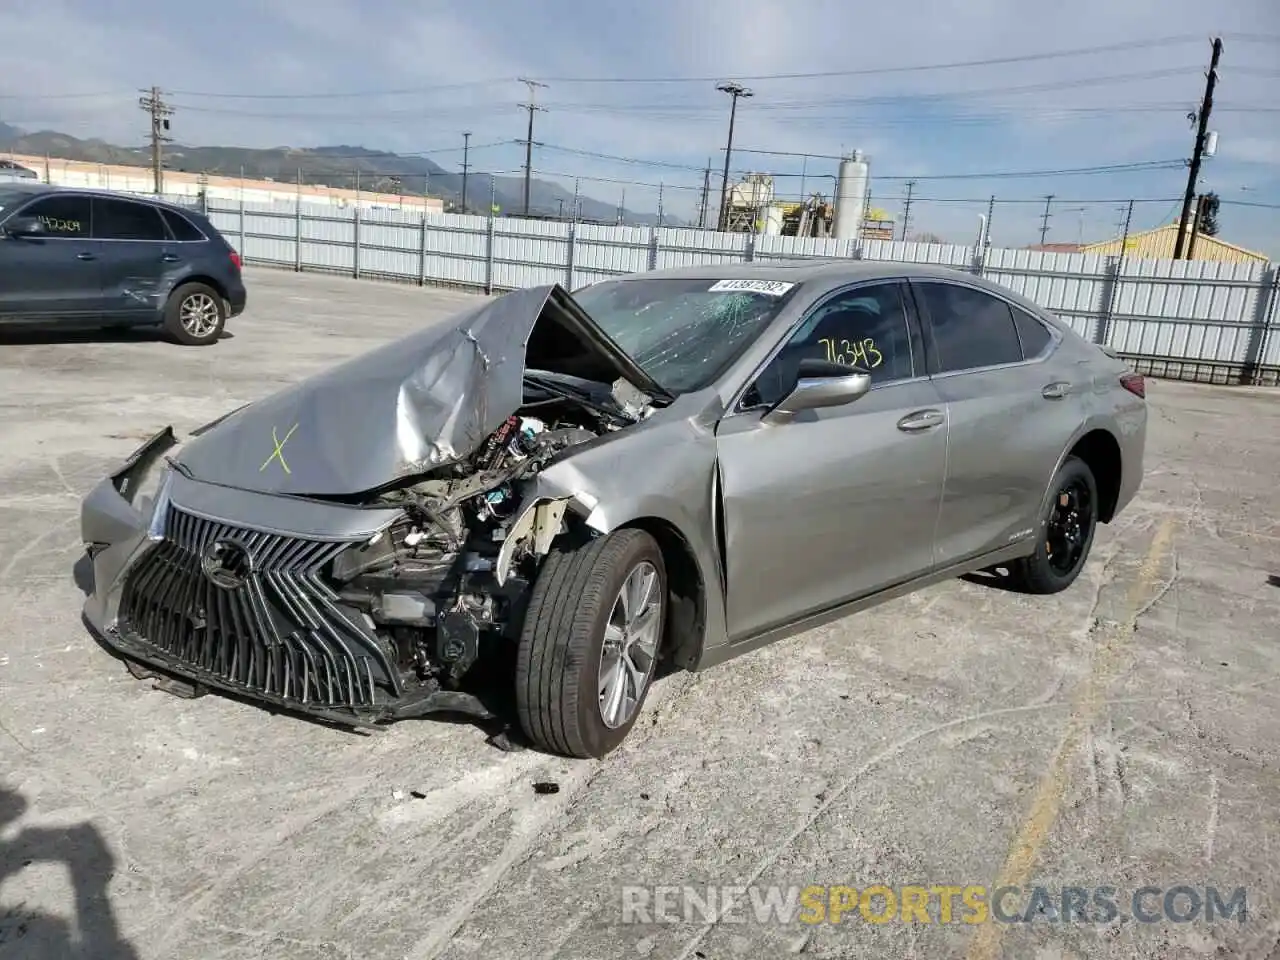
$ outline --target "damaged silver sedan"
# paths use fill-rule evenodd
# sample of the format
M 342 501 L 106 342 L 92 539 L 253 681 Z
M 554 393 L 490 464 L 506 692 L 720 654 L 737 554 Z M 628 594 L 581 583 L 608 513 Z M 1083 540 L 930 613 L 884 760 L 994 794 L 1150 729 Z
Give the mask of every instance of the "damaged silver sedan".
M 87 625 L 127 659 L 188 683 L 354 726 L 447 711 L 496 716 L 489 689 L 506 690 L 522 730 L 541 748 L 572 756 L 603 756 L 618 746 L 634 724 L 660 665 L 695 670 L 947 577 L 1002 566 L 1026 590 L 1047 594 L 1069 587 L 1086 561 L 1097 524 L 1111 521 L 1133 497 L 1141 481 L 1146 418 L 1142 377 L 1035 305 L 999 286 L 943 267 L 814 261 L 662 270 L 595 284 L 572 295 L 554 284 L 497 297 L 233 412 L 181 439 L 166 428 L 86 497 L 81 527 L 96 583 L 84 609 Z

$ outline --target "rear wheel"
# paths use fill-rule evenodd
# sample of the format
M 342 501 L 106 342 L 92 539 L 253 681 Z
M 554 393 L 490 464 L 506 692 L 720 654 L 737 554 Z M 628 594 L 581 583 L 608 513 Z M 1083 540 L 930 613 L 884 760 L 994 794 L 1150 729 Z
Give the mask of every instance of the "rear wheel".
M 1014 563 L 1009 570 L 1015 584 L 1028 593 L 1049 594 L 1063 591 L 1075 581 L 1087 560 L 1091 548 L 1098 519 L 1098 496 L 1096 482 L 1091 470 L 1083 460 L 1069 455 L 1064 461 L 1054 478 L 1051 488 L 1052 494 L 1041 522 L 1035 553 Z
M 531 593 L 520 641 L 516 672 L 517 709 L 523 731 L 541 748 L 571 757 L 602 757 L 618 747 L 635 724 L 652 681 L 663 634 L 666 610 L 666 574 L 660 549 L 651 536 L 637 529 L 625 529 L 575 548 L 555 549 L 546 559 Z
M 189 283 L 178 287 L 171 295 L 164 311 L 164 327 L 171 337 L 183 345 L 206 345 L 216 342 L 222 334 L 227 317 L 227 306 L 220 294 L 208 285 L 200 283 Z

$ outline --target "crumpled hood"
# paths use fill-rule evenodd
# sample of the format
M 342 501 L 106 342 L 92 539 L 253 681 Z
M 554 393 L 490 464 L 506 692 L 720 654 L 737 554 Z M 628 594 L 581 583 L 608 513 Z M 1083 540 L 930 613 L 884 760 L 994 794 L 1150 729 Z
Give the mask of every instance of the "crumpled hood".
M 232 413 L 188 442 L 175 459 L 195 479 L 266 493 L 325 496 L 356 495 L 467 457 L 524 402 L 523 375 L 527 367 L 611 382 L 621 377 L 652 397 L 664 394 L 590 319 L 560 285 L 517 290 L 352 359 Z

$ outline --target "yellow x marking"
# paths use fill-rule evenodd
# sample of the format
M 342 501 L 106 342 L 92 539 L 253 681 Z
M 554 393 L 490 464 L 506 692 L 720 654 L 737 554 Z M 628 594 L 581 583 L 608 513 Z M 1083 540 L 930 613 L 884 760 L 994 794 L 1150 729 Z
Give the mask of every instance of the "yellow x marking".
M 260 467 L 260 472 L 264 472 L 273 460 L 278 460 L 282 468 L 287 475 L 292 473 L 283 456 L 282 449 L 299 426 L 296 422 L 288 431 L 282 441 L 278 437 L 277 430 L 273 425 L 272 436 L 274 451 Z

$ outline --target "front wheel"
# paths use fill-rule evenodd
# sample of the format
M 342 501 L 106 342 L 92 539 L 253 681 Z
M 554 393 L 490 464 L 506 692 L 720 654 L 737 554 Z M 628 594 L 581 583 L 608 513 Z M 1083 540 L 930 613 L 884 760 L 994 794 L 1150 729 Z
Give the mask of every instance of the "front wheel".
M 216 290 L 203 283 L 188 283 L 179 287 L 171 294 L 164 313 L 164 327 L 173 339 L 184 345 L 206 345 L 216 342 L 222 334 L 227 317 L 227 308 L 224 300 Z
M 1052 594 L 1066 589 L 1075 581 L 1088 558 L 1098 520 L 1098 496 L 1096 482 L 1092 472 L 1084 460 L 1068 455 L 1053 479 L 1050 499 L 1041 522 L 1035 553 L 1014 563 L 1010 571 L 1015 584 L 1027 592 L 1037 594 Z
M 625 529 L 576 547 L 557 548 L 547 557 L 533 587 L 520 638 L 516 672 L 517 711 L 523 730 L 539 747 L 565 756 L 597 759 L 616 749 L 634 726 L 652 682 L 664 632 L 667 593 L 665 568 L 660 548 L 650 535 L 638 529 Z

